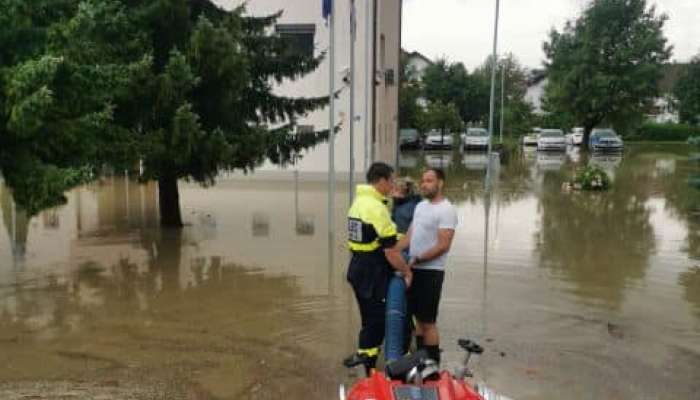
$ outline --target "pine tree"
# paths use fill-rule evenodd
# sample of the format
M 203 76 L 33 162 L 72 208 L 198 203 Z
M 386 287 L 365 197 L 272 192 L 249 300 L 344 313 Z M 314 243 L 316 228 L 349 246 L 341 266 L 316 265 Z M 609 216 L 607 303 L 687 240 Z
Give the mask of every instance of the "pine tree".
M 297 98 L 274 94 L 274 85 L 302 77 L 316 69 L 325 54 L 309 55 L 291 51 L 290 43 L 272 30 L 282 13 L 261 17 L 246 16 L 243 6 L 230 11 L 219 8 L 209 0 L 38 0 L 30 6 L 19 0 L 0 0 L 0 21 L 9 27 L 0 36 L 0 168 L 18 203 L 32 212 L 63 201 L 63 191 L 92 177 L 104 166 L 132 169 L 141 164 L 144 169 L 142 178 L 159 181 L 161 223 L 166 226 L 182 226 L 178 187 L 179 179 L 191 179 L 204 185 L 213 185 L 220 171 L 239 169 L 249 171 L 268 159 L 277 164 L 289 163 L 296 154 L 328 137 L 328 130 L 296 136 L 296 119 L 329 103 L 327 97 Z

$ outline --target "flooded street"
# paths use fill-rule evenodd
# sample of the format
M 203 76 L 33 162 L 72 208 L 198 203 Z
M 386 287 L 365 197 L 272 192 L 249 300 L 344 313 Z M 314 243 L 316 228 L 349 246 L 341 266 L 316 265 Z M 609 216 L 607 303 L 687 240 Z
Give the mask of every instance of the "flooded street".
M 0 399 L 53 394 L 58 398 L 217 399 L 337 399 L 337 384 L 354 380 L 340 365 L 341 358 L 354 350 L 359 316 L 346 280 L 345 214 L 348 203 L 347 183 L 338 183 L 334 246 L 329 246 L 326 177 L 286 172 L 223 176 L 212 189 L 181 182 L 181 201 L 186 227 L 179 233 L 159 229 L 156 185 L 140 185 L 124 177 L 111 177 L 67 193 L 68 204 L 31 218 L 16 209 L 7 190 L 0 185 Z M 543 154 L 528 150 L 503 162 L 495 172 L 493 194 L 483 192 L 487 158 L 482 153 L 405 153 L 399 162 L 403 173 L 417 177 L 424 166 L 442 166 L 448 173 L 447 195 L 458 208 L 460 221 L 449 260 L 440 313 L 444 367 L 455 368 L 462 360 L 455 341 L 463 336 L 479 340 L 487 350 L 473 365 L 478 379 L 513 399 L 700 399 L 700 190 L 690 183 L 700 175 L 700 163 L 690 160 L 692 150 L 686 145 L 630 145 L 624 155 L 587 155 L 571 149 L 565 154 Z M 613 189 L 605 193 L 579 193 L 562 190 L 577 167 L 596 163 L 612 175 Z

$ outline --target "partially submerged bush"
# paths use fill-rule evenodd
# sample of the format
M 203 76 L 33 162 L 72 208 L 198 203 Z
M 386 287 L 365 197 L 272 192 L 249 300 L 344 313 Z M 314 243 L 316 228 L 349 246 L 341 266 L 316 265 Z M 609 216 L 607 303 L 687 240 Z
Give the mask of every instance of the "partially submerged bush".
M 586 166 L 585 168 L 577 172 L 574 181 L 574 187 L 585 190 L 600 191 L 609 189 L 611 185 L 611 181 L 608 175 L 604 170 L 597 166 Z

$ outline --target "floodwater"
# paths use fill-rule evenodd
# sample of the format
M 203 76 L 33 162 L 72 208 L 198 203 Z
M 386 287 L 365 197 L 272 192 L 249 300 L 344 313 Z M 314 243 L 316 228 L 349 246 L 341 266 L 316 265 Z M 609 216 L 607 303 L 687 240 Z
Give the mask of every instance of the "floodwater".
M 181 183 L 181 199 L 186 227 L 180 232 L 162 231 L 157 224 L 157 188 L 153 185 L 140 185 L 124 177 L 111 177 L 68 193 L 66 205 L 29 218 L 15 207 L 7 190 L 0 190 L 0 398 L 52 395 L 94 398 L 210 399 L 337 399 L 337 383 L 352 383 L 353 373 L 339 368 L 340 359 L 354 350 L 359 317 L 344 277 L 347 255 L 343 243 L 344 215 L 348 200 L 347 185 L 341 182 L 336 198 L 334 243 L 329 247 L 327 195 L 324 177 L 285 172 L 222 177 L 213 189 Z M 624 155 L 542 154 L 531 151 L 504 161 L 495 169 L 492 194 L 483 191 L 487 158 L 479 153 L 405 153 L 400 160 L 403 173 L 417 177 L 424 166 L 441 166 L 448 171 L 447 195 L 458 208 L 460 223 L 452 248 L 440 312 L 444 367 L 455 368 L 462 358 L 455 341 L 463 336 L 481 341 L 487 352 L 473 363 L 477 379 L 513 399 L 700 399 L 700 189 L 692 185 L 700 170 L 687 145 L 629 146 Z M 613 189 L 605 193 L 570 193 L 561 186 L 584 164 L 597 164 L 613 176 Z

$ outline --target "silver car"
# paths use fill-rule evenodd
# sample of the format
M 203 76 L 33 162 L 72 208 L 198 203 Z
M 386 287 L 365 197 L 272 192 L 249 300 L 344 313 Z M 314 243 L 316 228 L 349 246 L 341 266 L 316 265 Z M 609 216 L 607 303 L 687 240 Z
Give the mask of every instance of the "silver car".
M 451 149 L 453 145 L 453 138 L 451 132 L 445 132 L 444 135 L 439 131 L 433 129 L 428 135 L 427 139 L 425 140 L 424 147 L 426 150 L 437 149 Z
M 488 148 L 489 140 L 489 135 L 487 130 L 482 128 L 469 128 L 464 136 L 462 136 L 463 147 L 465 150 L 480 149 L 484 150 Z
M 567 146 L 566 139 L 561 129 L 544 129 L 540 134 L 538 139 L 537 146 L 538 151 L 565 151 Z

